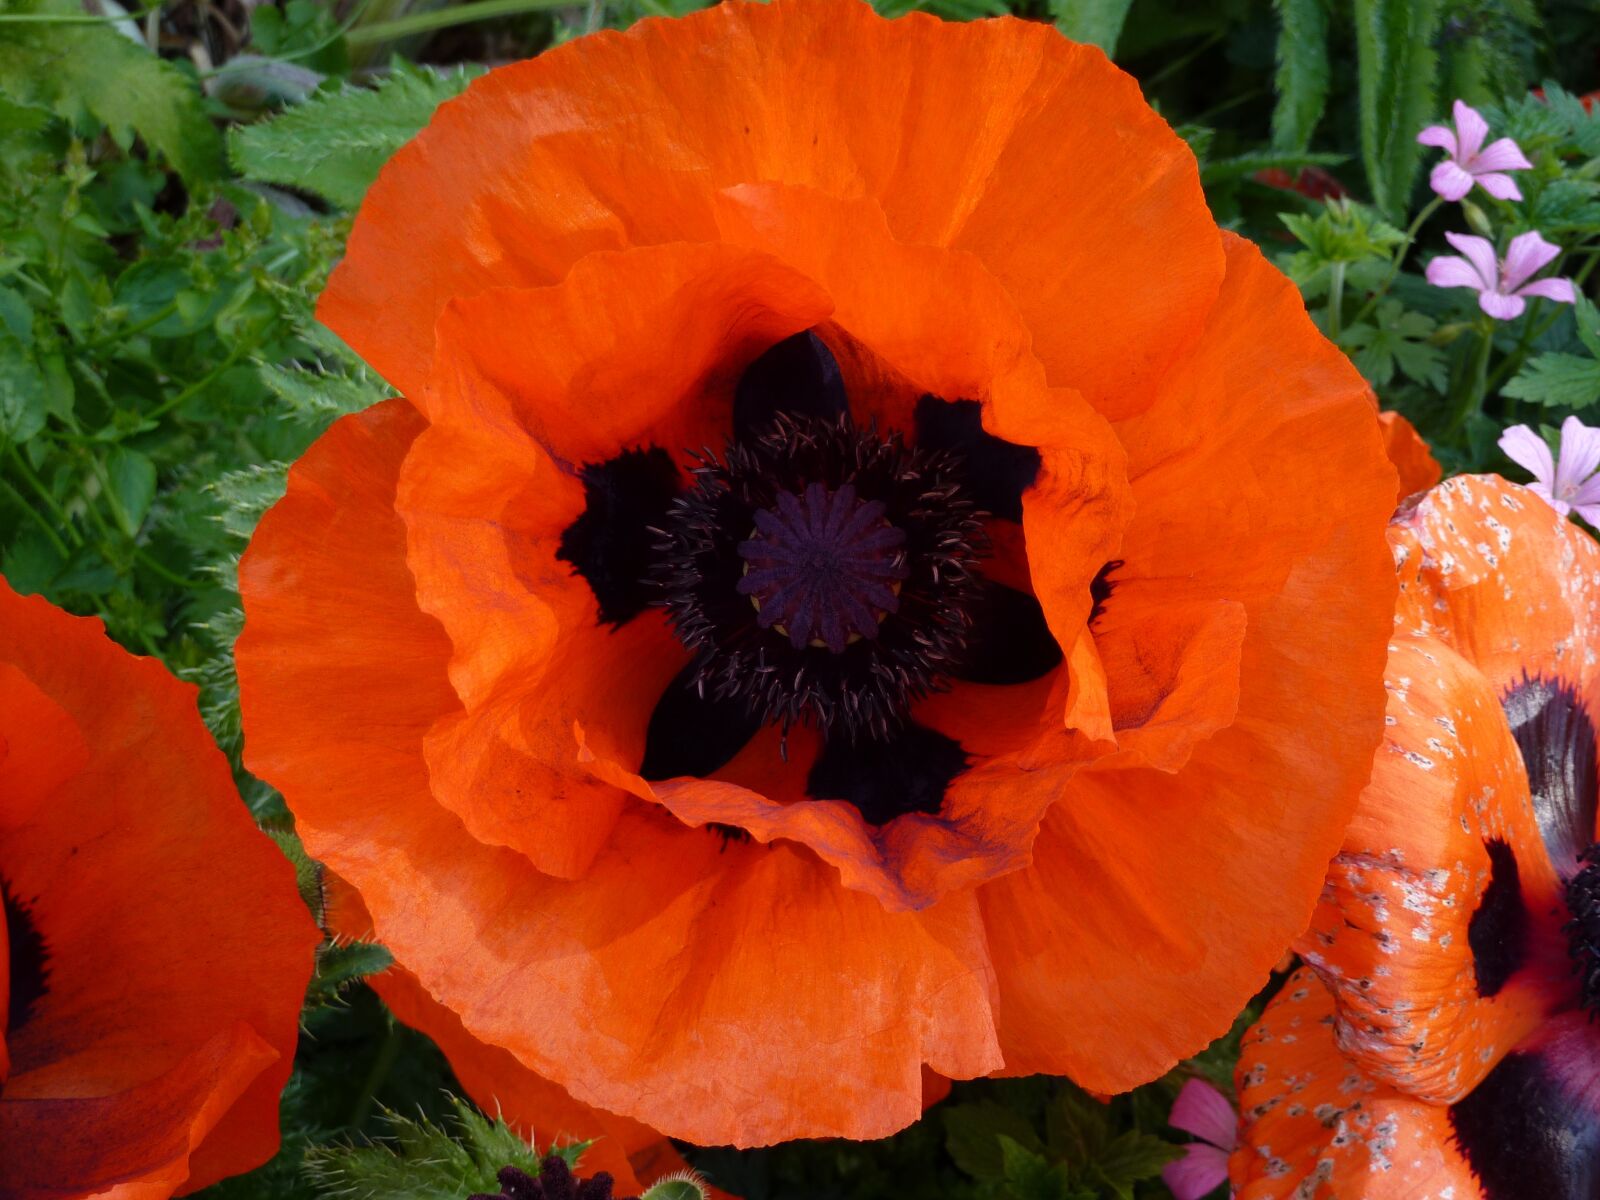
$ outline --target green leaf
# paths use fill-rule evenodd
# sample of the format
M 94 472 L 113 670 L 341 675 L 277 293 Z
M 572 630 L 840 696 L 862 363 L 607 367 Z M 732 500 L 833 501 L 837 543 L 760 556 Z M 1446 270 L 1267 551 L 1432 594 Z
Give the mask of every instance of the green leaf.
M 46 420 L 48 391 L 44 377 L 18 340 L 8 333 L 0 334 L 0 441 L 14 445 L 28 441 L 43 429 Z
M 1391 221 L 1403 221 L 1422 150 L 1415 138 L 1437 109 L 1436 82 L 1438 63 L 1433 43 L 1443 19 L 1442 0 L 1354 0 L 1359 81 L 1359 117 L 1361 148 L 1374 204 Z
M 1277 50 L 1276 89 L 1279 96 L 1272 117 L 1272 144 L 1276 150 L 1299 153 L 1307 149 L 1326 108 L 1330 79 L 1327 0 L 1275 0 L 1281 22 Z
M 1060 1091 L 1046 1112 L 1046 1138 L 1050 1153 L 1076 1166 L 1097 1161 L 1110 1137 L 1110 1121 L 1107 1106 L 1071 1084 L 1063 1084 Z
M 33 339 L 33 310 L 20 293 L 0 284 L 0 326 L 14 337 L 24 349 L 31 348 Z
M 314 1003 L 331 1001 L 350 984 L 388 969 L 395 961 L 387 948 L 378 943 L 358 941 L 347 943 L 325 945 L 318 954 L 316 969 L 312 984 L 310 1001 Z
M 1002 1158 L 1005 1194 L 1013 1200 L 1076 1200 L 1066 1170 L 1061 1164 L 1052 1164 L 1041 1154 L 1002 1134 L 998 1139 Z
M 1109 56 L 1113 56 L 1131 5 L 1131 0 L 1049 0 L 1049 10 L 1059 30 L 1073 40 L 1096 45 Z
M 349 210 L 357 207 L 386 160 L 426 125 L 439 104 L 459 94 L 478 72 L 458 68 L 445 74 L 419 69 L 395 72 L 373 89 L 349 87 L 322 94 L 268 122 L 237 128 L 230 134 L 229 155 L 234 167 L 249 180 L 307 190 Z
M 199 87 L 179 70 L 105 24 L 0 23 L 0 89 L 10 100 L 47 106 L 77 124 L 93 117 L 126 145 L 134 134 L 158 152 L 191 184 L 212 180 L 221 172 L 220 136 L 205 114 Z M 83 17 L 83 9 L 71 0 L 27 0 L 7 10 L 16 15 L 50 14 Z
M 1377 308 L 1375 325 L 1363 323 L 1346 329 L 1339 340 L 1366 379 L 1379 389 L 1391 382 L 1397 369 L 1410 379 L 1427 384 L 1442 392 L 1447 386 L 1444 349 L 1425 340 L 1435 332 L 1436 322 L 1423 314 L 1405 310 L 1400 301 L 1384 300 Z
M 1546 353 L 1530 360 L 1502 390 L 1506 396 L 1547 406 L 1579 409 L 1588 407 L 1600 399 L 1600 362 L 1593 358 L 1563 353 Z
M 1600 360 L 1600 311 L 1584 292 L 1578 290 L 1573 312 L 1577 336 L 1588 351 Z
M 1130 1129 L 1115 1137 L 1094 1160 L 1093 1175 L 1119 1200 L 1134 1200 L 1134 1184 L 1156 1177 L 1167 1163 L 1183 1156 L 1184 1150 L 1154 1135 Z
M 361 411 L 382 400 L 389 394 L 379 382 L 362 370 L 354 377 L 304 369 L 265 365 L 260 368 L 261 380 L 292 417 L 319 428 L 340 416 Z
M 708 1194 L 703 1181 L 696 1175 L 686 1172 L 661 1179 L 643 1192 L 638 1200 L 705 1200 Z
M 107 456 L 106 467 L 115 513 L 124 533 L 131 537 L 135 536 L 142 525 L 156 494 L 157 470 L 153 460 L 139 452 L 118 444 Z
M 1027 1119 L 1021 1114 L 992 1100 L 982 1100 L 975 1103 L 952 1105 L 940 1109 L 946 1133 L 946 1147 L 957 1166 L 976 1179 L 997 1180 L 1004 1177 L 1004 1164 L 1001 1146 L 1003 1138 L 1035 1151 L 1043 1147 Z
M 1335 153 L 1255 151 L 1204 163 L 1201 170 L 1202 183 L 1207 186 L 1253 175 L 1259 171 L 1275 168 L 1293 172 L 1307 166 L 1335 166 L 1347 162 L 1347 156 Z

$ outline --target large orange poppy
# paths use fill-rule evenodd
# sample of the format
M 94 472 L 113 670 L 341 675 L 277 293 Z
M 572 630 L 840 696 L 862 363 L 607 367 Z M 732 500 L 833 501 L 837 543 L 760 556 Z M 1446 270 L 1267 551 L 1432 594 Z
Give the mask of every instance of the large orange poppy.
M 1402 592 L 1388 670 L 1390 728 L 1300 951 L 1324 983 L 1302 974 L 1247 1040 L 1240 1067 L 1246 1143 L 1233 1162 L 1246 1197 L 1335 1196 L 1588 1200 L 1600 1186 L 1600 1033 L 1591 1021 L 1600 1004 L 1600 866 L 1595 865 L 1597 795 L 1595 721 L 1600 687 L 1600 546 L 1533 493 L 1490 476 L 1453 478 L 1401 510 L 1391 532 Z
M 242 565 L 247 625 L 238 653 L 252 768 L 283 790 L 309 848 L 361 891 L 383 941 L 470 1033 L 591 1104 L 695 1141 L 749 1145 L 802 1136 L 880 1137 L 919 1115 L 923 1074 L 1064 1073 L 1105 1092 L 1150 1079 L 1221 1031 L 1303 924 L 1381 733 L 1381 666 L 1395 587 L 1382 534 L 1396 491 L 1366 387 L 1308 320 L 1293 286 L 1207 214 L 1193 157 L 1102 54 L 1029 22 L 886 21 L 850 0 L 776 0 L 585 38 L 480 80 L 388 165 L 365 205 L 319 312 L 407 397 L 339 423 L 298 465 Z
M 0 1046 L 0 1199 L 63 1200 L 92 1196 L 153 1200 L 190 1191 L 264 1163 L 278 1145 L 278 1101 L 294 1055 L 299 1013 L 320 935 L 299 897 L 290 864 L 253 824 L 234 789 L 228 765 L 198 717 L 193 688 L 175 681 L 155 660 L 133 658 L 108 640 L 99 622 L 70 616 L 38 598 L 18 596 L 0 579 Z

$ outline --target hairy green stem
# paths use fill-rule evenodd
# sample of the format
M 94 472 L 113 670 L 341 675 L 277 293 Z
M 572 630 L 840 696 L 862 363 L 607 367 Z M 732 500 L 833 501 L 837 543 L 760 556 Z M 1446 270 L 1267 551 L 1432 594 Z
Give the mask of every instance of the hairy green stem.
M 1352 320 L 1352 324 L 1358 323 L 1369 315 L 1386 295 L 1398 277 L 1405 260 L 1423 225 L 1445 203 L 1441 197 L 1435 197 L 1418 214 L 1405 233 L 1391 260 L 1389 269 L 1378 287 Z

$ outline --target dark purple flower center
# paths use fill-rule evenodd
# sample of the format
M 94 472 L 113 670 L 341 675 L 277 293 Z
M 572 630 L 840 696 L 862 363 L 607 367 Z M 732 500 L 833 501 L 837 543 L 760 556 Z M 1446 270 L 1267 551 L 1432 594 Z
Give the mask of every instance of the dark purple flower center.
M 1592 1016 L 1600 1015 L 1600 841 L 1591 845 L 1580 855 L 1583 867 L 1566 882 L 1566 901 L 1571 917 L 1566 926 L 1573 963 L 1579 977 L 1582 1002 Z
M 517 1167 L 509 1166 L 502 1168 L 496 1176 L 502 1190 L 496 1194 L 475 1194 L 467 1200 L 613 1200 L 614 1178 L 607 1172 L 599 1172 L 587 1180 L 579 1180 L 559 1155 L 549 1155 L 542 1161 L 538 1176 L 531 1176 Z
M 906 534 L 886 521 L 884 502 L 861 500 L 850 482 L 833 489 L 811 482 L 802 493 L 780 492 L 776 506 L 755 512 L 756 536 L 737 547 L 748 567 L 736 590 L 755 601 L 760 626 L 786 634 L 795 649 L 816 645 L 839 655 L 854 640 L 876 637 L 882 617 L 899 609 L 898 588 L 909 572 L 905 552 Z

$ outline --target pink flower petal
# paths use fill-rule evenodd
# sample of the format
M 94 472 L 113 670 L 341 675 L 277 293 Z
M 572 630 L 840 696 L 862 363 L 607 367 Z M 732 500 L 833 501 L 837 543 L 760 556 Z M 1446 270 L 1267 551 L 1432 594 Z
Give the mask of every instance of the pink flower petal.
M 1527 303 L 1519 296 L 1514 294 L 1510 295 L 1492 290 L 1485 290 L 1479 293 L 1479 304 L 1482 311 L 1497 320 L 1511 320 L 1521 315 L 1525 309 Z
M 1496 140 L 1475 157 L 1469 165 L 1475 174 L 1525 169 L 1531 169 L 1532 165 L 1512 138 L 1507 137 Z
M 1542 297 L 1561 303 L 1575 303 L 1576 293 L 1573 283 L 1565 278 L 1554 277 L 1540 280 L 1527 284 L 1517 290 L 1517 295 Z
M 1476 181 L 1489 195 L 1501 200 L 1522 200 L 1522 195 L 1516 182 L 1507 174 L 1491 172 L 1475 174 Z
M 1217 1088 L 1199 1078 L 1191 1078 L 1184 1084 L 1175 1101 L 1169 1117 L 1169 1123 L 1176 1128 L 1195 1135 L 1227 1152 L 1236 1147 L 1238 1119 L 1233 1105 Z
M 1437 287 L 1469 287 L 1479 291 L 1484 290 L 1485 285 L 1474 266 L 1463 257 L 1440 255 L 1430 261 L 1425 272 L 1427 281 Z
M 1536 231 L 1530 231 L 1513 238 L 1507 250 L 1503 265 L 1503 275 L 1505 290 L 1513 292 L 1560 254 L 1560 247 L 1547 241 Z
M 1458 136 L 1457 157 L 1461 162 L 1467 162 L 1478 154 L 1489 131 L 1487 122 L 1477 111 L 1460 100 L 1456 100 L 1453 107 L 1454 120 Z
M 1569 498 L 1574 507 L 1580 510 L 1587 506 L 1600 506 L 1600 474 L 1596 474 L 1581 484 Z
M 1586 523 L 1595 528 L 1600 528 L 1600 504 L 1580 504 L 1573 507 Z
M 1492 289 L 1497 285 L 1499 278 L 1498 264 L 1493 245 L 1484 237 L 1447 232 L 1444 237 L 1456 249 L 1475 267 L 1483 287 Z
M 1563 516 L 1568 515 L 1572 507 L 1569 502 L 1555 498 L 1546 484 L 1540 481 L 1535 481 L 1526 485 L 1527 490 L 1538 496 L 1558 513 Z
M 1519 424 L 1506 429 L 1500 438 L 1498 444 L 1507 457 L 1531 473 L 1537 481 L 1546 486 L 1553 481 L 1555 473 L 1554 458 L 1547 444 L 1532 428 L 1525 424 Z
M 1430 186 L 1435 193 L 1448 201 L 1457 201 L 1466 196 L 1473 186 L 1473 176 L 1461 167 L 1452 159 L 1446 159 L 1438 164 L 1430 174 Z
M 1557 499 L 1570 500 L 1579 487 L 1600 468 L 1600 429 L 1587 426 L 1575 416 L 1567 416 L 1562 427 L 1560 448 L 1552 490 Z
M 1162 1179 L 1177 1200 L 1201 1200 L 1227 1180 L 1229 1154 L 1215 1147 L 1202 1143 L 1190 1143 L 1184 1158 L 1167 1163 L 1162 1170 Z
M 1445 125 L 1434 125 L 1426 128 L 1417 135 L 1417 142 L 1426 146 L 1432 146 L 1444 149 L 1453 157 L 1456 151 L 1456 137 L 1454 131 Z

